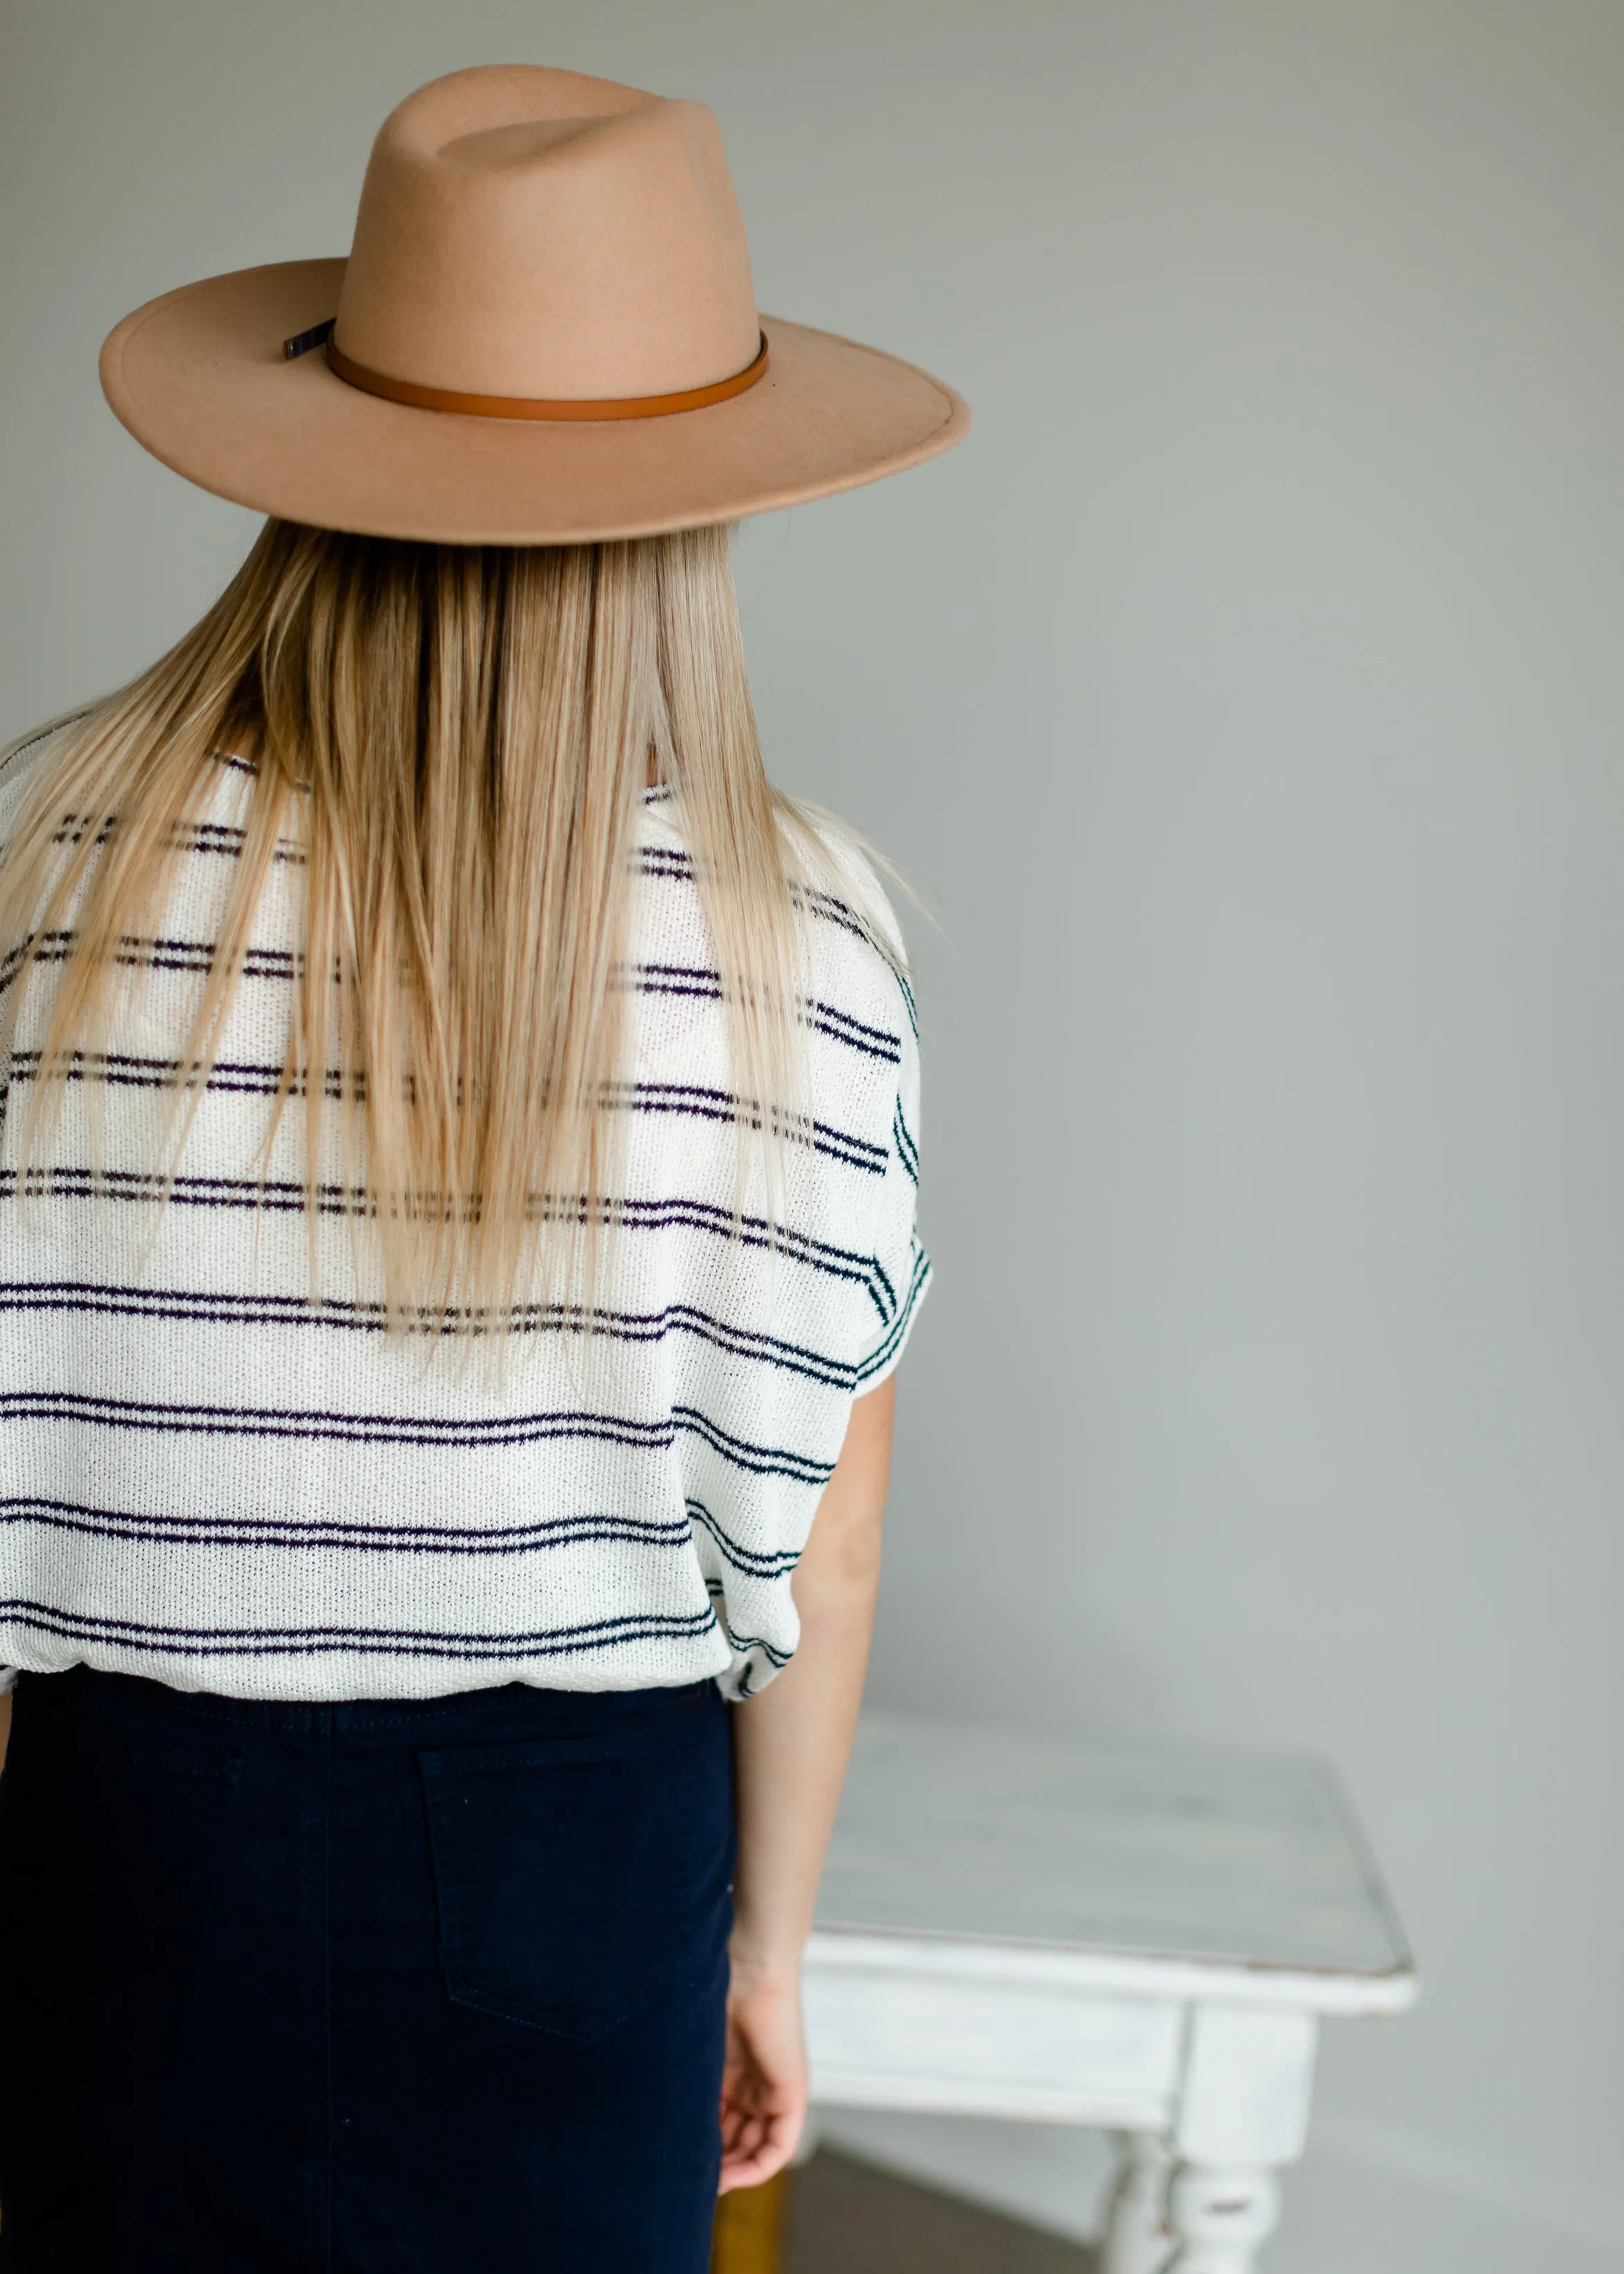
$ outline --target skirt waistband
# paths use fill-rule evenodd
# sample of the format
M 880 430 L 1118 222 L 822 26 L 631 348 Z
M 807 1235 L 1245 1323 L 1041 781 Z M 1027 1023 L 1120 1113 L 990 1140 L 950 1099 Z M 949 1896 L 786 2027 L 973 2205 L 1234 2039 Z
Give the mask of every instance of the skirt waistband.
M 134 1719 L 155 1725 L 221 1724 L 274 1733 L 318 1736 L 453 1722 L 477 1729 L 483 1721 L 508 1722 L 517 1716 L 539 1734 L 578 1730 L 629 1718 L 651 1722 L 691 1717 L 721 1698 L 711 1679 L 667 1687 L 596 1690 L 546 1689 L 516 1681 L 428 1698 L 297 1701 L 249 1699 L 206 1690 L 184 1690 L 149 1678 L 80 1663 L 59 1673 L 21 1672 L 15 1685 L 19 1703 L 26 1697 L 28 1715 L 56 1710 L 77 1717 Z

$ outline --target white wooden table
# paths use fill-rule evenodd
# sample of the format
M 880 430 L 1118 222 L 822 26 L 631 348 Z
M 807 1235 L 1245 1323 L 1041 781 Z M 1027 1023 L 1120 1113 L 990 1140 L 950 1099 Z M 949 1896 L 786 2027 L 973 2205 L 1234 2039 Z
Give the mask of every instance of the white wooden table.
M 1279 2212 L 1278 2172 L 1303 2150 L 1320 2016 L 1397 2014 L 1416 1999 L 1417 1977 L 1373 1860 L 1330 1771 L 1316 1759 L 1158 1743 L 1057 1738 L 1016 1727 L 961 1726 L 870 1712 L 863 1718 L 820 1896 L 805 1978 L 815 2105 L 942 2112 L 1104 2127 L 1121 2135 L 1123 2156 L 1103 2255 L 1103 2274 L 1246 2274 Z

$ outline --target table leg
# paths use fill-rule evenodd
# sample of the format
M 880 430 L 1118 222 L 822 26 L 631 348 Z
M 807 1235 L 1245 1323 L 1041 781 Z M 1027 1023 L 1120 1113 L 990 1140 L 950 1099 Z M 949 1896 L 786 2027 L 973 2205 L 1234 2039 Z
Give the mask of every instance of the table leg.
M 1112 2193 L 1099 2274 L 1162 2274 L 1173 2248 L 1172 2230 L 1168 2218 L 1167 2197 L 1172 2159 L 1167 2142 L 1159 2133 L 1139 2131 L 1116 2134 L 1120 2164 Z
M 1169 2192 L 1169 2215 L 1177 2244 L 1166 2274 L 1252 2274 L 1258 2248 L 1274 2229 L 1279 2215 L 1280 2188 L 1275 2172 L 1300 2157 L 1307 2127 L 1317 2033 L 1315 2016 L 1289 2010 L 1199 2006 L 1191 2014 L 1180 2102 L 1171 2141 L 1177 2164 Z
M 1274 2228 L 1279 2215 L 1280 2186 L 1273 2172 L 1263 2169 L 1214 2170 L 1192 2164 L 1182 2165 L 1174 2175 L 1169 2195 L 1169 2220 L 1177 2243 L 1169 2274 L 1253 2274 L 1257 2250 Z

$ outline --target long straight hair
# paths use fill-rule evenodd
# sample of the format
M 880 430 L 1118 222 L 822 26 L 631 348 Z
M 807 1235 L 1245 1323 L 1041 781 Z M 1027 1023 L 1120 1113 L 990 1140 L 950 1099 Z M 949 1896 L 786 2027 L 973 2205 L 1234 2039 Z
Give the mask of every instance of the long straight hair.
M 304 934 L 286 1059 L 266 1137 L 266 1155 L 286 1104 L 301 1101 L 312 1258 L 325 1116 L 335 1108 L 375 1228 L 390 1324 L 508 1323 L 540 1286 L 591 1291 L 613 1201 L 628 1035 L 626 970 L 635 818 L 651 771 L 671 789 L 709 927 L 726 1009 L 741 1163 L 756 1148 L 771 1215 L 775 1163 L 805 1127 L 798 892 L 831 874 L 823 825 L 771 787 L 762 760 L 724 527 L 574 547 L 442 546 L 320 531 L 271 520 L 221 599 L 169 654 L 80 721 L 29 792 L 0 864 L 0 947 L 12 968 L 8 1021 L 42 952 L 61 962 L 21 1141 L 26 1160 L 44 1157 L 68 1080 L 87 1070 L 141 975 L 194 820 L 215 792 L 222 755 L 249 762 L 241 843 L 213 958 L 176 1071 L 163 1174 L 171 1174 L 213 1065 L 272 863 L 291 839 L 303 854 Z

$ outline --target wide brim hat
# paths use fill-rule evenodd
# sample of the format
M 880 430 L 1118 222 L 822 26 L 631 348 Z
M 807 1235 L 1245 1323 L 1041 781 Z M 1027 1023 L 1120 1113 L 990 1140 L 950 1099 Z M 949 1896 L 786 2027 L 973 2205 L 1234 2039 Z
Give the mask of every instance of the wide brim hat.
M 207 490 L 267 514 L 316 526 L 440 542 L 538 544 L 629 538 L 772 511 L 865 484 L 940 454 L 964 436 L 970 411 L 951 387 L 895 355 L 756 311 L 744 229 L 714 118 L 704 106 L 542 66 L 485 66 L 440 79 L 405 99 L 380 129 L 365 176 L 350 256 L 259 266 L 188 285 L 147 304 L 120 322 L 102 350 L 102 384 L 117 418 L 160 461 Z

